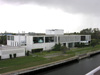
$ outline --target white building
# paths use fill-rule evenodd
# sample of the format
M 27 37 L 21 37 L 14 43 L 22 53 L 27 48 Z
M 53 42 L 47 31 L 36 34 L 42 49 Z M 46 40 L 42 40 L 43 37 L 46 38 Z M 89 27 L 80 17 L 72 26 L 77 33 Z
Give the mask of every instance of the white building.
M 25 48 L 23 47 L 15 47 L 7 46 L 3 46 L 1 47 L 0 48 L 0 55 L 1 59 L 13 58 L 18 57 L 25 56 Z
M 26 44 L 26 36 L 24 35 L 9 35 L 11 36 L 7 36 L 7 45 L 10 46 L 25 46 Z
M 64 30 L 62 29 L 50 29 L 46 30 L 46 35 L 64 35 Z
M 46 35 L 35 35 L 37 34 L 31 35 L 12 35 L 7 37 L 7 45 L 12 46 L 25 46 L 26 44 L 26 50 L 30 50 L 31 52 L 32 49 L 36 49 L 49 50 L 56 44 L 60 43 L 65 46 L 67 47 L 71 47 L 69 48 L 74 47 L 76 47 L 74 46 L 78 43 L 85 43 L 87 45 L 91 40 L 91 36 L 89 35 L 64 35 L 64 31 L 62 30 L 54 29 L 56 30 L 46 30 Z
M 67 47 L 71 47 L 69 48 L 74 47 L 75 47 L 75 44 L 78 43 L 83 43 L 88 44 L 90 40 L 91 41 L 90 37 L 91 39 L 90 35 L 58 35 L 60 36 L 56 35 L 58 36 L 52 35 L 39 35 L 41 36 L 37 35 L 39 36 L 33 35 L 35 36 L 27 36 L 27 40 L 26 38 L 27 42 L 26 40 L 27 45 L 28 46 L 26 46 L 28 50 L 41 48 L 41 49 L 45 50 L 49 50 L 56 44 L 60 43 L 65 46 Z

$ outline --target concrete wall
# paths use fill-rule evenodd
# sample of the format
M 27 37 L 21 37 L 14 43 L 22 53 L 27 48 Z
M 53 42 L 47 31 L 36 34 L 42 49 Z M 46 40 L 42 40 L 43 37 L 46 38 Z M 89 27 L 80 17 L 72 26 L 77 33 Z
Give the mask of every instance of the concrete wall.
M 6 59 L 11 57 L 9 55 L 11 54 L 13 58 L 13 54 L 16 54 L 16 57 L 25 56 L 25 48 L 22 48 L 10 49 L 7 48 L 7 50 L 0 50 L 1 55 L 1 59 Z
M 66 35 L 64 36 L 59 36 L 60 38 L 60 42 L 80 42 L 80 36 L 76 35 Z
M 28 36 L 27 35 L 26 40 L 27 45 L 32 45 L 33 43 L 33 36 Z
M 30 50 L 30 52 L 32 48 L 33 49 L 43 48 L 44 52 L 45 50 L 49 50 L 56 44 L 54 43 L 39 43 L 35 44 L 27 45 L 27 50 Z
M 55 44 L 55 42 L 47 43 L 45 43 L 45 39 L 44 39 L 44 43 L 33 43 L 33 36 L 27 36 L 26 39 L 27 39 L 26 43 L 27 43 L 26 49 L 31 51 L 31 49 L 34 49 L 43 48 L 43 50 L 48 50 L 52 48 Z M 44 37 L 45 38 L 45 36 L 34 36 L 37 37 Z
M 81 42 L 86 43 L 86 42 L 91 40 L 90 35 L 59 35 L 53 36 L 56 38 L 55 42 L 49 43 L 45 43 L 45 41 L 44 39 L 44 43 L 33 43 L 33 37 L 44 37 L 44 38 L 48 36 L 46 35 L 47 36 L 43 35 L 45 36 L 27 36 L 27 50 L 35 49 L 39 48 L 43 48 L 43 50 L 48 50 L 52 48 L 56 43 L 61 43 L 63 45 L 65 42 L 67 47 L 68 47 L 68 44 L 71 43 L 72 43 L 72 47 L 74 47 L 76 42 Z M 86 38 L 86 40 L 85 41 L 81 41 L 81 36 L 85 36 Z
M 14 38 L 14 40 L 7 40 L 7 45 L 12 46 L 21 46 L 22 42 L 25 41 L 27 45 L 26 46 L 27 51 L 28 50 L 40 48 L 43 48 L 43 50 L 48 50 L 52 48 L 55 44 L 55 43 L 59 43 L 63 44 L 66 43 L 67 48 L 68 46 L 69 45 L 67 44 L 72 43 L 73 47 L 72 45 L 73 48 L 76 42 L 89 43 L 87 42 L 91 40 L 91 36 L 89 35 L 37 35 L 29 36 L 31 35 L 23 36 L 15 35 Z M 44 39 L 44 43 L 34 43 L 33 41 L 33 37 L 43 37 Z M 54 42 L 45 43 L 45 37 L 54 37 Z M 85 41 L 81 41 L 81 36 L 85 36 L 86 38 L 86 40 Z
M 87 41 L 91 41 L 91 36 L 90 35 L 86 35 L 86 39 Z

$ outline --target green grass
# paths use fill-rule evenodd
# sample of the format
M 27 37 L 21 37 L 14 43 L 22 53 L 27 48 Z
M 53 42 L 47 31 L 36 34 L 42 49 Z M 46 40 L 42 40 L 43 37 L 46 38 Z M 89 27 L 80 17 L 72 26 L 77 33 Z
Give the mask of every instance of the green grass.
M 59 51 L 53 51 L 47 52 L 47 51 L 39 53 L 36 53 L 29 56 L 22 57 L 11 59 L 1 60 L 0 63 L 0 73 L 4 73 L 7 72 L 21 69 L 35 66 L 48 63 L 60 60 L 65 59 L 78 55 L 86 53 L 93 51 L 100 50 L 100 45 L 97 45 L 97 46 L 93 48 L 94 47 L 88 47 L 80 48 L 76 48 L 69 50 L 68 50 L 66 54 L 54 57 L 49 58 L 45 58 L 43 57 L 48 55 L 52 54 L 50 55 L 54 54 L 58 53 L 58 54 L 63 52 Z
M 89 46 L 91 47 L 78 48 L 74 49 L 73 49 L 69 51 L 67 51 L 67 54 L 71 54 L 78 55 L 83 54 L 94 51 L 99 50 L 100 50 L 100 45 L 98 45 L 94 47 Z

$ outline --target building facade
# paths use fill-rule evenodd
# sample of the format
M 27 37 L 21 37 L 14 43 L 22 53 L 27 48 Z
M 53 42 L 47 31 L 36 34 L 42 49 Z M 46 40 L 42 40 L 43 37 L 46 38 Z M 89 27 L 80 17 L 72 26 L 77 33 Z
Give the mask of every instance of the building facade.
M 28 50 L 42 48 L 44 50 L 49 50 L 56 44 L 60 43 L 60 44 L 69 48 L 76 47 L 74 46 L 78 43 L 85 43 L 83 44 L 88 45 L 91 40 L 91 36 L 89 35 L 55 35 L 57 36 L 51 35 L 53 36 L 47 35 L 43 35 L 45 36 L 27 36 L 27 41 L 26 42 L 27 46 L 26 46 Z
M 64 35 L 64 31 L 62 30 L 54 29 L 56 30 L 46 30 L 46 35 L 35 35 L 37 34 L 33 35 L 13 35 L 7 36 L 7 45 L 12 46 L 24 46 L 27 48 L 25 49 L 31 51 L 33 49 L 41 49 L 45 51 L 45 50 L 49 50 L 53 48 L 52 47 L 56 44 L 60 43 L 60 44 L 65 46 L 69 48 L 76 47 L 74 46 L 78 43 L 85 43 L 83 44 L 88 45 L 91 40 L 91 36 L 89 35 Z

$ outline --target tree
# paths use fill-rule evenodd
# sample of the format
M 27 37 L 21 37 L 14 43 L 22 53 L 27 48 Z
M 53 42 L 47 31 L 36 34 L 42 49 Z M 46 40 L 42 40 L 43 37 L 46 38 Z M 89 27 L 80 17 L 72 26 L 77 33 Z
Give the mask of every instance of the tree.
M 97 41 L 99 40 L 93 39 L 92 38 L 91 45 L 91 46 L 95 47 L 99 42 Z
M 6 45 L 7 43 L 7 36 L 5 34 L 4 36 L 0 36 L 0 44 L 2 44 Z
M 55 44 L 52 50 L 56 51 L 60 51 L 61 49 L 61 44 L 59 43 L 60 44 Z
M 80 34 L 89 35 L 91 35 L 91 38 L 94 39 L 100 39 L 100 32 L 99 28 L 92 28 L 94 29 L 90 28 L 87 28 L 82 30 L 81 29 Z
M 55 45 L 52 50 L 57 51 L 62 51 L 63 54 L 65 54 L 67 50 L 67 47 L 65 46 L 61 46 L 60 42 L 59 44 L 55 44 Z
M 88 34 L 92 34 L 93 32 L 92 28 L 87 28 L 82 30 L 81 29 L 80 34 L 86 34 L 84 35 Z
M 92 38 L 95 39 L 100 39 L 100 30 L 98 28 L 94 28 L 93 31 Z

